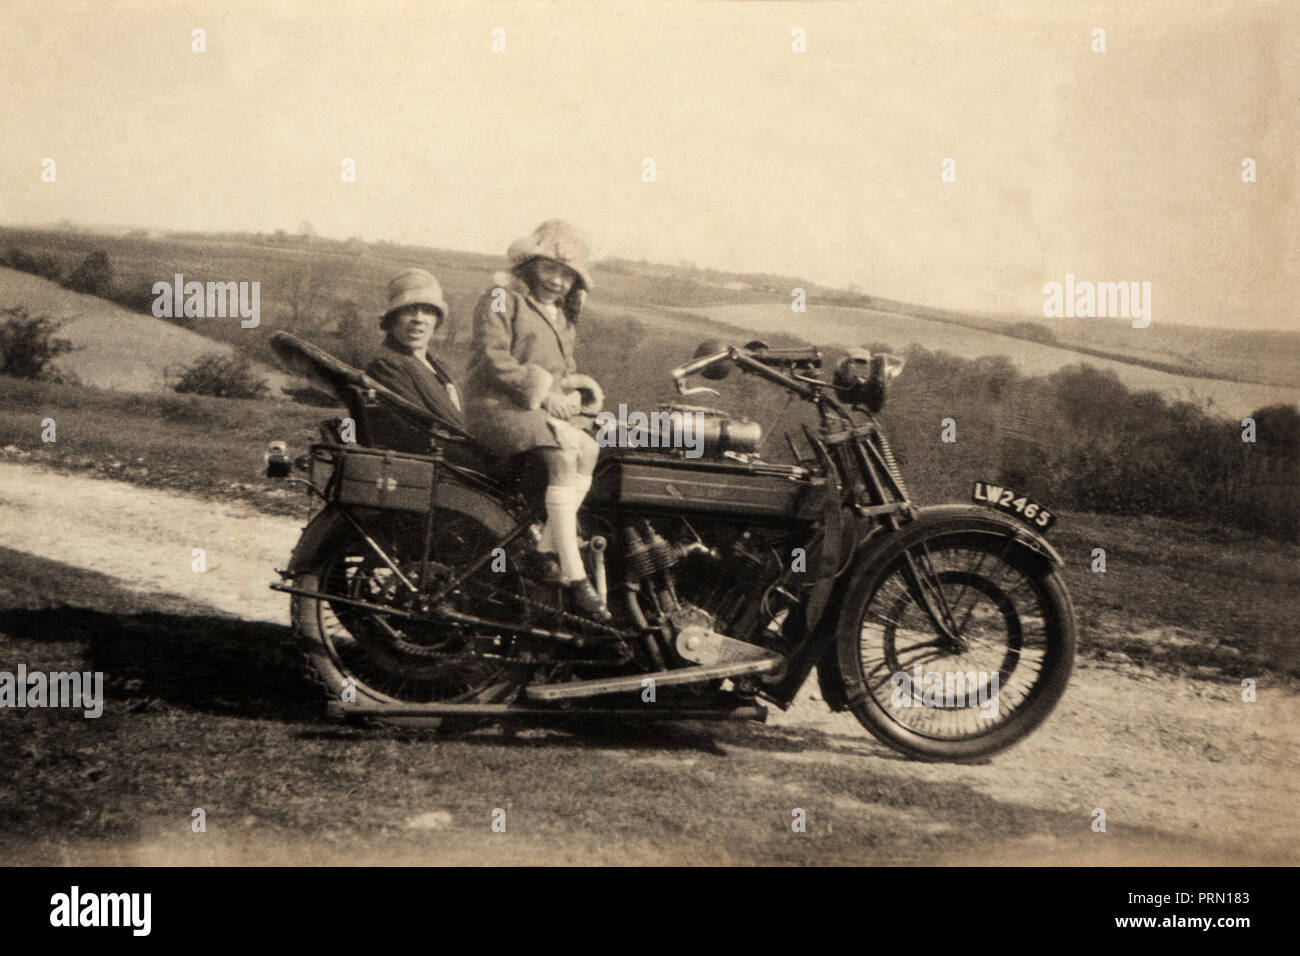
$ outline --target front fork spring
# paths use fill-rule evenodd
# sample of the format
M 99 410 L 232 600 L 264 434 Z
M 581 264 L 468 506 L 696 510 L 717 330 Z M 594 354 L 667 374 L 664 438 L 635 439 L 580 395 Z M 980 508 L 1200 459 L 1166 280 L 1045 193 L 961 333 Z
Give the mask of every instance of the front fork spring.
M 904 499 L 910 498 L 891 445 L 886 435 L 881 430 L 877 430 L 875 434 L 878 444 L 880 453 L 899 491 Z

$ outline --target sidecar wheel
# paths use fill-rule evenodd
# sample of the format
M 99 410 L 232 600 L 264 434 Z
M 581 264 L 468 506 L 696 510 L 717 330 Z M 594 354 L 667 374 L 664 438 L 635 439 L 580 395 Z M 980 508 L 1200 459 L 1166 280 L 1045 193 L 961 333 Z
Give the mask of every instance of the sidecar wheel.
M 1062 696 L 1071 672 L 1075 647 L 1075 616 L 1061 576 L 1050 564 L 1026 549 L 1008 546 L 1005 538 L 955 531 L 937 533 L 912 545 L 909 551 L 927 553 L 956 625 L 960 644 L 954 645 L 934 624 L 909 586 L 905 558 L 900 552 L 861 572 L 849 587 L 837 631 L 836 658 L 844 699 L 860 723 L 880 741 L 916 759 L 958 761 L 982 758 L 1017 743 L 1045 719 Z

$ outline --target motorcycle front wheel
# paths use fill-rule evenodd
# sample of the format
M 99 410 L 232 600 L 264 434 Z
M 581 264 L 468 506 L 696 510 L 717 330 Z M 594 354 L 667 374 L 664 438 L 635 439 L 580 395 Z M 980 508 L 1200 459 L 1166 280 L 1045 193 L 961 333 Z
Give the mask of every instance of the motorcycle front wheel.
M 1041 723 L 1062 696 L 1072 668 L 1075 645 L 1075 616 L 1060 573 L 1042 558 L 1005 537 L 956 530 L 931 534 L 874 566 L 863 568 L 849 587 L 836 637 L 837 662 L 849 708 L 869 732 L 891 747 L 917 759 L 960 761 L 984 757 L 1016 743 Z

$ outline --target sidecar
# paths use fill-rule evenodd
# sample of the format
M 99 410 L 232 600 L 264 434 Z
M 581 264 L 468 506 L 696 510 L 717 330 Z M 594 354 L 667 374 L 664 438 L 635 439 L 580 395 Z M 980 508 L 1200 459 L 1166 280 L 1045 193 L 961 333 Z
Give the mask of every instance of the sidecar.
M 317 388 L 336 397 L 348 410 L 348 419 L 333 419 L 321 424 L 323 443 L 315 447 L 305 463 L 311 470 L 311 484 L 328 491 L 327 498 L 357 505 L 408 511 L 427 510 L 435 462 L 446 462 L 471 480 L 501 493 L 528 494 L 544 485 L 543 468 L 528 454 L 501 459 L 466 431 L 394 393 L 362 371 L 285 332 L 275 332 L 269 341 L 278 360 L 288 369 L 305 377 Z M 268 460 L 268 476 L 286 477 L 292 469 L 292 461 L 282 452 Z

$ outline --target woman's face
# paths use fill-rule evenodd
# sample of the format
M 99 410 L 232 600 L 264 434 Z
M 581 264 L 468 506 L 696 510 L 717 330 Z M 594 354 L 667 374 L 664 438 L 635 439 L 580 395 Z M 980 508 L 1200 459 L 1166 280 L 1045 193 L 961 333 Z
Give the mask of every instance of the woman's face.
M 412 354 L 419 354 L 426 350 L 439 320 L 438 311 L 431 306 L 417 303 L 403 307 L 394 314 L 391 320 L 390 334 L 397 343 Z
M 530 271 L 531 279 L 529 284 L 535 298 L 545 304 L 553 304 L 565 298 L 578 277 L 576 272 L 563 264 L 550 259 L 538 258 L 531 263 Z

